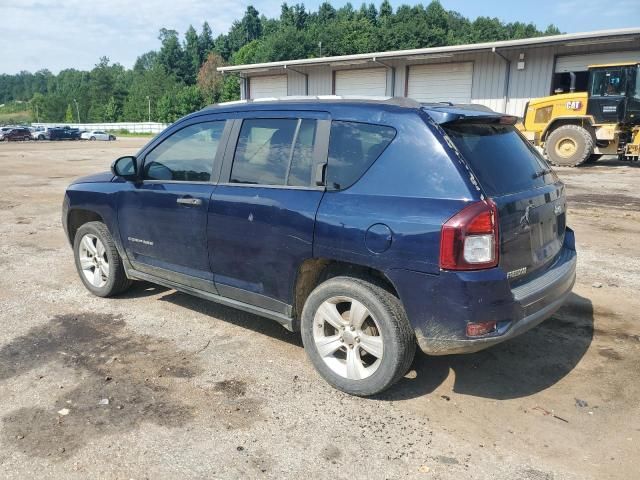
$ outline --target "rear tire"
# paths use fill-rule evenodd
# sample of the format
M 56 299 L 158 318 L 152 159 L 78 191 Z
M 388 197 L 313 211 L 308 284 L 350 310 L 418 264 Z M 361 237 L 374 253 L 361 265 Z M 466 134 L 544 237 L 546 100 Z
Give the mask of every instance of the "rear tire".
M 593 136 L 585 128 L 575 125 L 563 125 L 554 130 L 547 138 L 545 145 L 545 152 L 552 164 L 560 166 L 577 166 L 587 161 L 593 154 L 595 146 Z
M 374 395 L 388 388 L 405 374 L 413 361 L 416 347 L 415 336 L 399 299 L 380 286 L 365 280 L 343 276 L 332 278 L 322 283 L 311 292 L 302 310 L 301 329 L 303 343 L 308 356 L 317 371 L 330 385 L 348 394 L 359 396 Z
M 133 283 L 126 276 L 123 263 L 111 235 L 106 226 L 101 222 L 94 221 L 83 224 L 77 231 L 74 240 L 74 254 L 76 267 L 81 280 L 87 289 L 96 296 L 103 297 L 109 297 L 124 292 Z

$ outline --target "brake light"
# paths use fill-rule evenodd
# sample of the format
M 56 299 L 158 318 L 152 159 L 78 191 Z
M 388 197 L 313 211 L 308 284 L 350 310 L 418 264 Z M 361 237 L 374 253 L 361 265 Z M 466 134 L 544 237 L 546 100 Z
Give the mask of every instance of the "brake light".
M 440 268 L 448 270 L 474 270 L 491 268 L 497 266 L 499 253 L 498 214 L 495 204 L 490 200 L 480 201 L 469 205 L 445 222 L 441 230 L 440 259 Z

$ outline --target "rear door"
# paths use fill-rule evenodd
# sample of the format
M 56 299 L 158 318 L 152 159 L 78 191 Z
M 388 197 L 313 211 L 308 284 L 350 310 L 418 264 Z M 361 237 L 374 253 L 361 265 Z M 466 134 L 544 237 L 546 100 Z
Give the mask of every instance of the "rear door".
M 566 206 L 565 187 L 547 163 L 520 135 L 513 126 L 494 123 L 465 121 L 442 126 L 473 171 L 485 194 L 493 200 L 498 207 L 500 242 L 500 265 L 511 278 L 525 277 L 549 264 L 559 252 L 563 244 L 566 225 Z
M 302 112 L 254 112 L 243 114 L 236 121 L 230 138 L 219 184 L 212 197 L 209 211 L 208 232 L 211 267 L 219 294 L 280 313 L 289 314 L 291 310 L 293 285 L 300 265 L 305 259 L 312 257 L 315 216 L 325 188 L 315 186 L 314 173 L 326 158 L 329 126 L 328 115 L 324 113 Z
M 212 275 L 209 267 L 206 228 L 210 198 L 214 190 L 224 149 L 225 129 L 226 121 L 215 115 L 204 120 L 200 117 L 185 123 L 139 158 L 142 163 L 142 181 L 138 183 L 127 182 L 118 196 L 118 220 L 122 243 L 134 268 L 181 284 L 215 292 Z

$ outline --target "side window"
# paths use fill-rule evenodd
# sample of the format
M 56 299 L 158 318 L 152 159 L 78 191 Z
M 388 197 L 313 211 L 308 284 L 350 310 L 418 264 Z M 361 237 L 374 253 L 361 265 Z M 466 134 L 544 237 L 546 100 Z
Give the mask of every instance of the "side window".
M 238 140 L 231 172 L 230 182 L 247 184 L 270 185 L 309 186 L 311 181 L 311 174 L 313 163 L 313 154 L 316 132 L 316 121 L 307 119 L 248 119 L 243 121 Z
M 345 189 L 354 184 L 382 153 L 393 139 L 396 132 L 394 128 L 386 126 L 340 121 L 333 121 L 331 126 L 327 172 L 327 187 L 335 189 Z
M 176 132 L 166 139 L 146 156 L 144 167 L 144 179 L 151 180 L 198 181 L 210 181 L 214 160 L 226 121 L 215 121 L 195 124 L 184 128 Z
M 313 167 L 313 157 L 317 127 L 317 120 L 303 119 L 302 118 L 294 146 L 291 166 L 288 177 L 287 185 L 294 186 L 309 186 L 311 183 L 311 179 Z

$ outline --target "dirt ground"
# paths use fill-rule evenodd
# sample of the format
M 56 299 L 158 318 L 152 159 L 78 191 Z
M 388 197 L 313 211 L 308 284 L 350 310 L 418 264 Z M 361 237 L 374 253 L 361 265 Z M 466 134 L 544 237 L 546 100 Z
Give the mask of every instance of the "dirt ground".
M 77 277 L 71 251 L 60 225 L 60 210 L 64 189 L 72 178 L 107 169 L 115 157 L 136 152 L 145 139 L 125 139 L 114 142 L 0 143 L 0 478 L 135 478 L 269 478 L 566 479 L 634 479 L 640 477 L 640 209 L 640 166 L 606 161 L 580 169 L 557 169 L 569 188 L 569 224 L 576 230 L 579 258 L 577 286 L 568 304 L 546 323 L 512 341 L 477 354 L 434 358 L 419 354 L 408 376 L 378 399 L 358 399 L 333 390 L 314 372 L 302 349 L 300 338 L 273 322 L 149 284 L 139 284 L 121 298 L 103 299 L 90 296 Z

